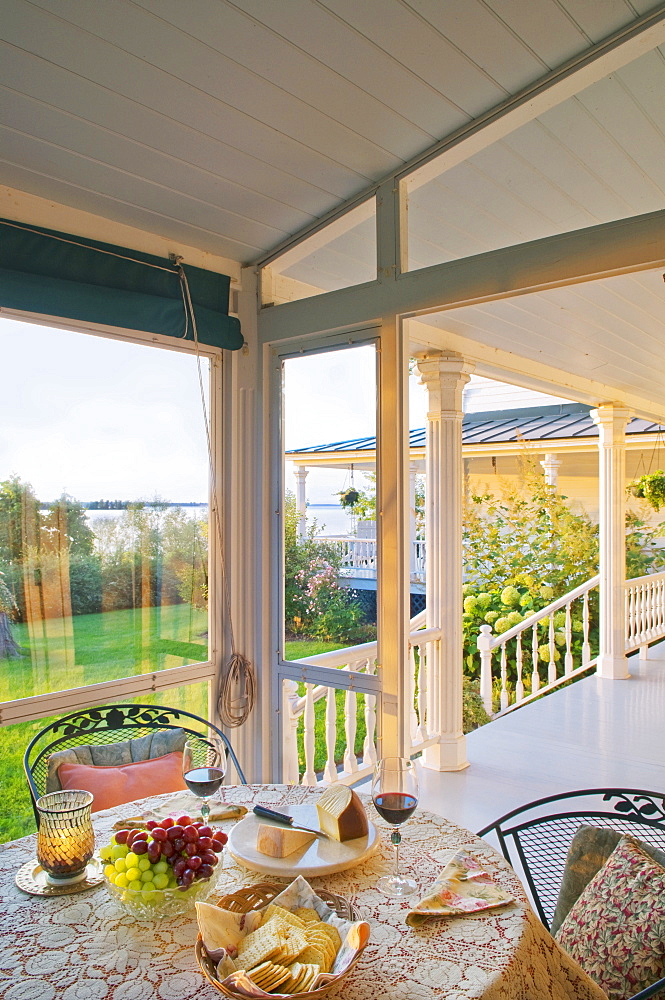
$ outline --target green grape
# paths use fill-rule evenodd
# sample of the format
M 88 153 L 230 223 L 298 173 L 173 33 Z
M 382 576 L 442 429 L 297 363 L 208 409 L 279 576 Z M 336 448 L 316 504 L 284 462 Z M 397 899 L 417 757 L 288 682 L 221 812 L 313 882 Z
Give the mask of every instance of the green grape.
M 106 861 L 110 861 L 113 857 L 112 850 L 112 846 L 107 846 L 102 848 L 101 848 L 99 853 L 102 860 Z
M 140 881 L 141 875 L 140 869 L 134 865 L 133 867 L 126 869 L 126 876 L 129 883 L 135 881 Z
M 139 891 L 143 889 L 143 884 L 140 879 L 136 879 L 129 882 L 128 889 L 132 891 Z
M 162 889 L 166 888 L 169 884 L 169 879 L 168 875 L 164 872 L 157 872 L 153 877 L 154 885 L 156 889 Z
M 143 873 L 151 868 L 151 863 L 145 854 L 144 856 L 139 857 L 136 865 Z
M 121 873 L 116 874 L 115 879 L 115 885 L 121 888 L 127 887 L 129 881 L 126 874 L 121 872 Z
M 126 858 L 128 852 L 128 848 L 124 845 L 114 845 L 111 849 L 111 856 L 114 861 L 121 858 Z
M 105 877 L 109 879 L 109 880 L 113 880 L 116 874 L 116 867 L 112 864 L 108 864 L 103 869 Z
M 142 883 L 147 883 L 153 881 L 153 872 L 150 870 L 143 870 L 141 873 L 141 879 Z
M 169 867 L 166 861 L 160 861 L 153 865 L 153 872 L 158 873 L 166 873 L 169 871 Z
M 128 868 L 136 867 L 139 859 L 138 855 L 131 851 L 130 851 L 125 855 Z
M 141 894 L 143 902 L 153 905 L 158 905 L 162 903 L 162 893 L 153 889 L 144 889 Z
M 147 881 L 142 884 L 142 892 L 144 893 L 151 892 L 155 891 L 155 884 L 151 881 Z M 143 898 L 146 898 L 144 894 Z
M 116 872 L 125 872 L 127 869 L 126 858 L 118 858 L 114 863 L 114 867 Z

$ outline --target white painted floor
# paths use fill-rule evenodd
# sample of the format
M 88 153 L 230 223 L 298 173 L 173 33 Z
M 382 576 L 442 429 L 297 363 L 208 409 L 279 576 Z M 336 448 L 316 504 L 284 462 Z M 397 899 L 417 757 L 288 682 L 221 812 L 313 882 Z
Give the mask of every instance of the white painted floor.
M 592 675 L 467 735 L 469 767 L 461 772 L 436 772 L 420 767 L 421 807 L 442 815 L 468 829 L 476 831 L 513 808 L 543 796 L 569 790 L 596 787 L 629 787 L 665 792 L 665 643 L 650 648 L 648 660 L 630 659 L 631 679 L 622 681 L 604 680 Z

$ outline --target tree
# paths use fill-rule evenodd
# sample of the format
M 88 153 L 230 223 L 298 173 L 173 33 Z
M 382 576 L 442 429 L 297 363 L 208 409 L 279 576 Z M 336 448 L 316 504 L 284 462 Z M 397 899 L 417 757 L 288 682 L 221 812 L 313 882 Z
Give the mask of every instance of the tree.
M 22 655 L 20 648 L 12 636 L 10 624 L 11 620 L 16 614 L 18 609 L 14 600 L 4 581 L 2 572 L 0 575 L 0 658 L 17 658 Z

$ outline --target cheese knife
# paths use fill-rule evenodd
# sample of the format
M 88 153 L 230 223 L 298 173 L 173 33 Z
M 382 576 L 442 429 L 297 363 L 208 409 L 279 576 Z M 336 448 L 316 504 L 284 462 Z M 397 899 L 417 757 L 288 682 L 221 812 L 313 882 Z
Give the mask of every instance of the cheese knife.
M 257 816 L 271 820 L 277 824 L 289 826 L 293 829 L 304 831 L 312 834 L 330 839 L 328 834 L 321 830 L 308 827 L 296 822 L 294 818 L 286 813 L 282 813 L 260 805 L 253 806 L 253 811 Z

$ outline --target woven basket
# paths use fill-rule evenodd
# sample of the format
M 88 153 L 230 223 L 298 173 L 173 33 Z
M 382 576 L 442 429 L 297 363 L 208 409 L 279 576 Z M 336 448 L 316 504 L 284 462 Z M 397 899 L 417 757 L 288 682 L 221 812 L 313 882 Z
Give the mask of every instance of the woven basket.
M 219 899 L 216 905 L 222 908 L 241 913 L 262 909 L 284 890 L 285 886 L 271 883 L 258 883 L 240 889 Z M 245 996 L 223 985 L 217 977 L 215 964 L 209 959 L 199 933 L 195 949 L 197 961 L 204 976 L 215 989 L 232 1000 L 248 1000 Z M 319 888 L 315 893 L 328 904 L 341 919 L 355 921 L 359 919 L 358 912 L 346 898 Z M 311 998 L 325 997 L 333 993 L 348 976 L 360 958 L 362 948 L 347 968 L 331 982 L 315 990 L 291 995 L 296 997 Z

